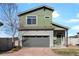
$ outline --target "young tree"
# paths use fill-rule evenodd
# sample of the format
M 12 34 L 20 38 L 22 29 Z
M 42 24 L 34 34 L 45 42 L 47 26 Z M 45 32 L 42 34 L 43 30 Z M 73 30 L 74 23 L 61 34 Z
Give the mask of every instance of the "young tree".
M 1 3 L 0 6 L 0 18 L 4 21 L 6 30 L 4 31 L 8 32 L 8 35 L 9 33 L 12 37 L 13 44 L 14 46 L 15 42 L 14 38 L 16 33 L 18 29 L 18 27 L 17 23 L 18 23 L 17 10 L 18 6 L 17 8 L 17 4 L 13 3 Z

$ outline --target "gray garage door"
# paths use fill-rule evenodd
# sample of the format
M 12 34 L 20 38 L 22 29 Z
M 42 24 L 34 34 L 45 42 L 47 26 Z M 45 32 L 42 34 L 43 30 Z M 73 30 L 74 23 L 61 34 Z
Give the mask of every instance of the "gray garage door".
M 49 43 L 50 39 L 49 41 L 49 36 L 23 36 L 23 40 L 22 41 L 23 47 L 49 47 Z

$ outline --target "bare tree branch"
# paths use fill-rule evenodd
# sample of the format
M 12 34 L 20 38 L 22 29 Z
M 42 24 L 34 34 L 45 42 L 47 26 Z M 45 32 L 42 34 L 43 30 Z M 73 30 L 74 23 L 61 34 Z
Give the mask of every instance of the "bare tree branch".
M 17 21 L 18 21 L 17 14 L 17 8 L 18 8 L 17 4 L 13 3 L 7 3 L 3 4 L 5 3 L 0 3 L 0 9 L 1 11 L 0 16 L 1 14 L 0 19 L 4 20 L 4 21 L 6 25 L 7 26 L 11 28 L 9 28 L 11 31 L 12 36 L 14 39 L 15 34 L 18 29 L 17 26 L 18 28 Z

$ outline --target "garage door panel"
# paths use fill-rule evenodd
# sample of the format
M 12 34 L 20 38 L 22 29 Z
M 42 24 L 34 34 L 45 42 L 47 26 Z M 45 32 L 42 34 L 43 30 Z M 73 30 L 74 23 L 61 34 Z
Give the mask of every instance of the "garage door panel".
M 26 47 L 49 47 L 49 36 L 31 36 L 27 37 L 23 37 L 23 46 Z

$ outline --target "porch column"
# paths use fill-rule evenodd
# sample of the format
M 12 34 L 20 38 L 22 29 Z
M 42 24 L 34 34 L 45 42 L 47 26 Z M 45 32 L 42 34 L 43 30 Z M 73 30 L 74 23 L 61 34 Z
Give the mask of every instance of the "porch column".
M 54 47 L 53 44 L 54 46 L 53 41 L 53 30 L 49 33 L 51 33 L 50 38 L 50 48 L 53 48 Z
M 65 32 L 65 45 L 67 48 L 68 44 L 68 29 L 66 29 Z

